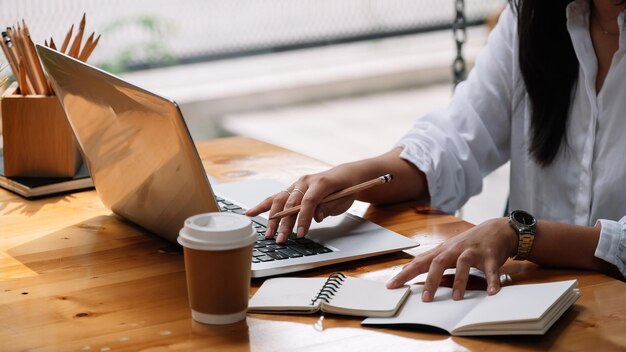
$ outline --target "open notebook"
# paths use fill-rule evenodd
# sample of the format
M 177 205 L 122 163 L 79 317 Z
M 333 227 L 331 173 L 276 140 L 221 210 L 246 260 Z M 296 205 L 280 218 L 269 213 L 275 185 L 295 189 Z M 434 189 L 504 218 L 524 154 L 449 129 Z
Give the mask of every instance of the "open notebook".
M 438 288 L 433 302 L 424 303 L 421 299 L 423 285 L 415 285 L 411 287 L 411 294 L 397 316 L 389 318 L 369 318 L 362 321 L 363 325 L 378 325 L 382 327 L 413 327 L 428 326 L 442 329 L 453 335 L 465 336 L 480 335 L 529 335 L 544 334 L 554 323 L 579 297 L 576 279 L 562 282 L 505 286 L 496 295 L 488 296 L 485 291 L 466 291 L 464 300 L 452 301 L 452 289 L 445 287 Z
M 388 317 L 394 315 L 409 294 L 409 286 L 396 289 L 387 289 L 384 283 L 369 280 L 346 276 L 340 273 L 335 273 L 326 278 L 276 278 L 266 280 L 250 300 L 248 312 L 304 314 L 320 311 L 337 314 L 373 317 Z

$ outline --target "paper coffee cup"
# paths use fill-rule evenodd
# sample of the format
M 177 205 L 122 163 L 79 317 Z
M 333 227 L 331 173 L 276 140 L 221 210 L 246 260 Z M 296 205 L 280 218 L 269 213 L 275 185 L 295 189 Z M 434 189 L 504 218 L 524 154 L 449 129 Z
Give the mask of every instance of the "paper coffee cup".
M 184 248 L 184 255 L 189 301 L 192 311 L 192 318 L 199 322 L 207 324 L 229 324 L 245 319 L 249 295 L 251 268 L 252 246 L 256 239 L 256 233 L 249 219 L 243 215 L 222 212 L 201 214 L 188 218 L 179 233 L 178 241 Z

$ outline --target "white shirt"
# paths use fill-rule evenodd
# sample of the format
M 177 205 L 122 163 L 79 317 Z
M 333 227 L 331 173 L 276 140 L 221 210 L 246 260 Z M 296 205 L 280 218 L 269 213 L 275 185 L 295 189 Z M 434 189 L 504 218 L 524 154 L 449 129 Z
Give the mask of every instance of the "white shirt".
M 482 190 L 482 178 L 507 161 L 511 161 L 509 209 L 524 209 L 538 218 L 592 227 L 598 220 L 602 226 L 599 243 L 594 256 L 615 265 L 626 278 L 626 190 L 626 182 L 626 31 L 623 12 L 618 18 L 620 31 L 619 48 L 613 59 L 610 70 L 598 95 L 595 89 L 597 62 L 589 31 L 589 2 L 584 0 L 576 0 L 567 6 L 567 25 L 579 63 L 579 73 L 567 125 L 567 144 L 563 144 L 552 164 L 542 169 L 528 154 L 531 109 L 518 61 L 517 17 L 510 7 L 503 13 L 499 22 L 490 35 L 487 47 L 481 52 L 467 80 L 459 85 L 449 106 L 444 110 L 431 113 L 417 120 L 413 128 L 397 143 L 404 148 L 401 157 L 413 163 L 426 175 L 432 206 L 447 212 L 453 212 Z

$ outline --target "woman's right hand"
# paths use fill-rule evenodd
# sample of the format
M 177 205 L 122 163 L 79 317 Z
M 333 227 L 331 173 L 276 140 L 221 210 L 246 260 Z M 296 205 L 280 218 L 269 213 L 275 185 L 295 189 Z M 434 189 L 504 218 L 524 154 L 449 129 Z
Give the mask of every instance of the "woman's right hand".
M 270 216 L 286 209 L 296 206 L 301 205 L 300 213 L 268 221 L 265 237 L 270 239 L 276 234 L 276 243 L 284 243 L 292 232 L 296 233 L 299 238 L 306 235 L 313 219 L 318 223 L 328 216 L 338 215 L 348 210 L 358 194 L 351 195 L 328 203 L 320 203 L 324 198 L 331 194 L 359 183 L 363 182 L 357 173 L 350 171 L 349 167 L 339 166 L 321 173 L 303 176 L 285 190 L 267 198 L 257 205 L 246 212 L 246 216 L 254 216 L 270 210 Z
M 246 216 L 256 216 L 261 213 L 269 211 L 271 216 L 283 210 L 294 206 L 301 205 L 300 213 L 282 218 L 268 221 L 266 233 L 266 238 L 271 238 L 276 234 L 276 243 L 284 243 L 295 229 L 297 236 L 302 237 L 306 235 L 313 219 L 319 223 L 327 216 L 338 215 L 348 210 L 353 202 L 357 199 L 376 204 L 396 202 L 424 197 L 428 198 L 428 190 L 425 175 L 412 164 L 400 157 L 402 149 L 398 147 L 377 157 L 340 165 L 324 172 L 316 174 L 303 176 L 285 190 L 269 197 L 259 204 L 246 212 Z M 323 199 L 333 193 L 386 174 L 393 174 L 394 181 L 378 187 L 374 187 L 355 194 L 326 203 L 322 203 Z

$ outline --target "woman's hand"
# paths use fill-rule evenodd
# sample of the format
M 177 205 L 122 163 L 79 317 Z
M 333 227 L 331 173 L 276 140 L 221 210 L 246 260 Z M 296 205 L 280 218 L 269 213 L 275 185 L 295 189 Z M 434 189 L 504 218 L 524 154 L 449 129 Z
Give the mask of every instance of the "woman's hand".
M 456 267 L 456 272 L 453 285 L 453 299 L 458 300 L 463 298 L 469 275 L 470 267 L 475 267 L 485 272 L 487 283 L 487 293 L 491 295 L 495 294 L 500 290 L 499 270 L 506 260 L 517 252 L 518 236 L 516 232 L 510 225 L 505 217 L 487 221 L 454 237 L 449 239 L 437 247 L 417 257 L 411 262 L 386 285 L 390 288 L 396 288 L 401 286 L 409 280 L 422 273 L 428 272 L 421 299 L 426 302 L 432 301 L 436 291 L 440 283 L 445 269 Z
M 321 173 L 303 176 L 288 188 L 268 198 L 246 212 L 246 216 L 255 216 L 269 210 L 270 216 L 284 210 L 301 204 L 301 209 L 299 213 L 279 219 L 269 220 L 265 236 L 267 238 L 272 238 L 276 233 L 276 242 L 281 244 L 285 242 L 296 226 L 296 233 L 298 237 L 304 237 L 307 233 L 313 219 L 317 222 L 321 222 L 326 216 L 338 215 L 348 210 L 356 198 L 357 194 L 326 203 L 320 203 L 324 198 L 331 194 L 361 182 L 362 177 L 340 166 Z
M 424 197 L 428 198 L 428 191 L 425 175 L 412 164 L 399 156 L 403 150 L 399 147 L 377 157 L 340 165 L 324 172 L 312 175 L 303 176 L 285 190 L 266 199 L 258 205 L 247 211 L 245 215 L 254 216 L 269 210 L 271 216 L 283 210 L 298 205 L 302 205 L 299 214 L 268 221 L 266 233 L 266 238 L 270 238 L 276 234 L 276 242 L 281 243 L 285 242 L 296 226 L 296 233 L 299 238 L 305 236 L 313 219 L 319 223 L 327 216 L 338 215 L 348 210 L 355 199 L 376 204 L 396 202 Z M 330 194 L 389 173 L 394 176 L 394 181 L 381 186 L 371 188 L 355 194 L 327 203 L 320 202 Z

